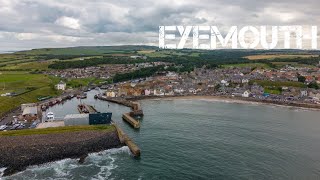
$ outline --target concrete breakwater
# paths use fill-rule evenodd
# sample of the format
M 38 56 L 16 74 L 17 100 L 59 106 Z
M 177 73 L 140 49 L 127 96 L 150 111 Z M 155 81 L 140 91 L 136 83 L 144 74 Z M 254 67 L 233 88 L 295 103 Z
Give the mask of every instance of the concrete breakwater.
M 129 136 L 124 133 L 124 132 L 118 125 L 114 124 L 115 127 L 117 131 L 119 139 L 121 143 L 125 143 L 129 148 L 131 152 L 135 157 L 139 157 L 141 153 L 139 147 L 133 142 L 131 138 L 129 138 Z
M 143 116 L 143 111 L 139 102 L 138 102 L 127 100 L 123 98 L 117 98 L 119 97 L 114 98 L 98 95 L 96 95 L 95 98 L 102 100 L 111 102 L 126 106 L 131 108 L 132 110 L 131 112 L 125 113 L 123 114 L 122 118 L 131 125 L 135 128 L 140 128 L 140 123 L 136 118 L 135 120 L 135 116 Z
M 140 125 L 139 121 L 138 121 L 131 116 L 130 117 L 130 113 L 124 113 L 122 117 L 124 120 L 125 120 L 135 128 L 140 128 Z
M 18 136 L 0 136 L 1 145 L 0 150 L 1 157 L 0 160 L 0 168 L 6 167 L 3 176 L 8 176 L 26 169 L 26 167 L 33 165 L 37 165 L 50 162 L 68 158 L 79 158 L 86 157 L 88 153 L 99 152 L 108 149 L 121 147 L 125 145 L 119 139 L 117 131 L 113 127 L 113 131 L 93 130 L 74 132 L 69 132 L 49 134 L 22 135 Z

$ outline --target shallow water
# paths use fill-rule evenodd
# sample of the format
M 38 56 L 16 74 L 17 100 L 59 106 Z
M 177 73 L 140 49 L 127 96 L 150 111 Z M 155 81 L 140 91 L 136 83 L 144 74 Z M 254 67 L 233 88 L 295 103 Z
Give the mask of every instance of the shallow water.
M 121 120 L 121 113 L 129 111 L 127 107 L 92 99 L 95 92 L 91 92 L 85 102 L 95 106 L 100 111 L 113 111 L 113 118 L 136 143 L 142 150 L 141 158 L 136 159 L 131 156 L 127 147 L 109 150 L 99 153 L 91 154 L 82 166 L 75 160 L 68 159 L 40 166 L 34 166 L 23 172 L 8 178 L 10 179 L 148 179 L 277 179 L 320 179 L 320 112 L 302 109 L 256 104 L 247 104 L 202 100 L 144 100 L 142 104 L 145 115 L 142 121 L 140 130 L 134 130 L 126 123 Z M 50 109 L 57 117 L 72 113 L 77 113 L 76 106 L 79 102 L 76 98 L 63 104 Z

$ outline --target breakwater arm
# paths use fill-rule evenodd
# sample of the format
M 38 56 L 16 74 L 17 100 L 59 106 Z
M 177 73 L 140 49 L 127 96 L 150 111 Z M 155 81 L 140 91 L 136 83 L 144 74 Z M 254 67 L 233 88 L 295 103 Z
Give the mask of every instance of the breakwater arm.
M 117 131 L 119 139 L 122 142 L 120 143 L 125 143 L 129 148 L 131 152 L 135 157 L 139 157 L 141 153 L 139 148 L 128 135 L 127 136 L 124 132 L 118 125 L 114 124 L 113 124 L 115 127 Z
M 101 100 L 107 101 L 123 105 L 129 107 L 131 107 L 132 111 L 128 113 L 124 113 L 122 117 L 122 119 L 129 123 L 131 125 L 135 128 L 140 128 L 140 124 L 139 120 L 138 120 L 133 117 L 138 116 L 143 116 L 143 111 L 139 102 L 130 101 L 122 98 L 112 98 L 99 95 L 96 95 L 95 97 Z
M 112 126 L 107 127 L 111 127 L 104 130 L 85 130 L 73 132 L 54 133 L 44 134 L 27 134 L 34 130 L 20 130 L 26 135 L 6 135 L 0 134 L 0 143 L 1 141 L 0 152 L 1 156 L 0 161 L 0 168 L 5 166 L 4 176 L 12 175 L 13 174 L 26 169 L 26 167 L 33 165 L 37 165 L 67 158 L 79 158 L 85 156 L 89 153 L 97 152 L 112 148 L 117 148 L 122 146 L 125 144 L 120 142 L 116 129 Z

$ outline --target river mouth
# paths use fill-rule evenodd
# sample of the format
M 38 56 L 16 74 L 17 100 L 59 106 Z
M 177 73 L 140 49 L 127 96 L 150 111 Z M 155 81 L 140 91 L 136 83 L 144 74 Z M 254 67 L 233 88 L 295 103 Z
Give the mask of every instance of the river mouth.
M 141 127 L 139 131 L 134 130 L 121 119 L 121 114 L 129 111 L 129 108 L 91 98 L 96 93 L 90 92 L 87 99 L 81 101 L 95 106 L 101 112 L 109 111 L 113 113 L 113 120 L 134 140 L 141 150 L 141 159 L 135 159 L 128 152 L 111 154 L 112 158 L 107 158 L 107 154 L 103 160 L 93 159 L 86 161 L 84 166 L 75 164 L 71 165 L 72 169 L 63 166 L 59 169 L 64 173 L 54 174 L 52 169 L 37 171 L 37 167 L 15 175 L 13 179 L 41 179 L 39 175 L 46 177 L 65 179 L 72 177 L 79 177 L 79 179 L 97 179 L 101 177 L 108 179 L 244 179 L 315 179 L 320 177 L 320 130 L 319 111 L 312 111 L 257 104 L 242 104 L 226 102 L 199 100 L 195 99 L 189 100 L 145 100 L 141 101 L 145 115 L 141 121 Z M 70 113 L 76 113 L 77 100 L 75 99 L 50 109 L 58 116 L 63 116 L 66 110 Z M 101 168 L 103 164 L 108 165 L 112 160 L 113 166 Z

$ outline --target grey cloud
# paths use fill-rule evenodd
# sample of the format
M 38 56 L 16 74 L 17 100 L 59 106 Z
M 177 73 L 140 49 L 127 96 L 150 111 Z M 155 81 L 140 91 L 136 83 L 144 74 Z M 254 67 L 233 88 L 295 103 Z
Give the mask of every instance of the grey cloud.
M 5 48 L 18 49 L 23 48 L 27 49 L 43 47 L 56 47 L 86 45 L 107 45 L 130 44 L 152 44 L 157 45 L 157 33 L 159 25 L 217 25 L 221 26 L 222 31 L 226 31 L 230 26 L 235 25 L 241 26 L 246 25 L 291 25 L 301 24 L 318 25 L 320 22 L 320 13 L 318 10 L 320 3 L 318 0 L 286 0 L 282 1 L 272 0 L 267 1 L 263 0 L 252 1 L 246 0 L 205 0 L 197 1 L 189 0 L 181 1 L 163 0 L 159 1 L 143 0 L 132 1 L 126 0 L 45 0 L 14 0 L 10 1 L 6 0 L 0 0 L 0 39 L 0 50 Z M 60 17 L 67 17 L 72 18 L 79 22 L 80 28 L 74 29 L 55 23 Z M 34 35 L 25 40 L 17 39 L 20 33 L 33 33 Z

